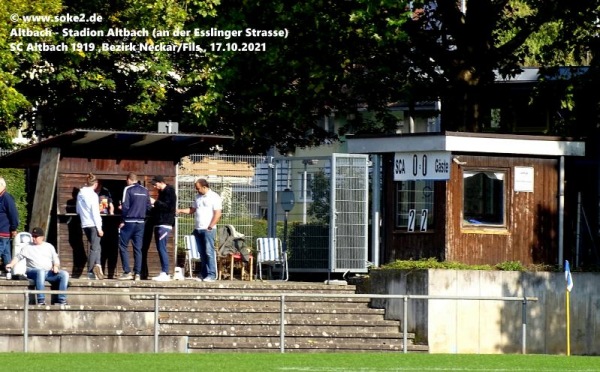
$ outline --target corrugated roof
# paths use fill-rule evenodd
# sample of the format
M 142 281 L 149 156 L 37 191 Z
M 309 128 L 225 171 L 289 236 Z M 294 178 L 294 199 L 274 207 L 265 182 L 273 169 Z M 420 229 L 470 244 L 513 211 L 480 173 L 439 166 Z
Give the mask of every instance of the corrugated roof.
M 199 152 L 210 152 L 212 147 L 218 145 L 222 146 L 234 138 L 231 136 L 196 134 L 122 131 L 78 129 L 73 130 L 45 139 L 37 143 L 6 155 L 0 157 L 0 167 L 25 168 L 39 163 L 42 149 L 50 147 L 60 147 L 62 156 L 107 159 L 131 159 L 170 160 L 177 161 L 183 156 Z

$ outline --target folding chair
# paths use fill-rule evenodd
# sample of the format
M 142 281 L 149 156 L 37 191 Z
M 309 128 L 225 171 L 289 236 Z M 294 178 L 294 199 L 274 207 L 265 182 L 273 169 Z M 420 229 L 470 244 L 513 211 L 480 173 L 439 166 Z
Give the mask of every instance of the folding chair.
M 195 237 L 194 235 L 185 235 L 184 238 L 186 254 L 187 266 L 188 266 L 189 278 L 192 279 L 193 277 L 193 270 L 192 261 L 200 262 L 200 256 Z
M 279 264 L 281 265 L 281 280 L 287 281 L 289 278 L 287 258 L 286 252 L 282 250 L 282 241 L 278 238 L 257 238 L 257 263 L 259 278 L 262 281 L 262 265 L 270 265 L 272 273 L 272 267 Z
M 33 241 L 32 235 L 28 232 L 19 232 L 13 240 L 13 252 L 12 257 L 14 257 L 21 252 L 22 249 Z M 13 277 L 16 276 L 26 276 L 26 260 L 21 260 L 13 267 L 12 272 Z

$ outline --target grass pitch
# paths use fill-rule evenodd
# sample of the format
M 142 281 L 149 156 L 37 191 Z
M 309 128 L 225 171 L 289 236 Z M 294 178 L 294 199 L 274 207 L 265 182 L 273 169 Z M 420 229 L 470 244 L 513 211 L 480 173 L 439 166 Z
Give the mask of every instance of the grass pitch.
M 130 371 L 167 371 L 256 372 L 261 371 L 280 372 L 357 372 L 386 371 L 453 371 L 542 372 L 559 371 L 563 372 L 586 371 L 600 371 L 600 358 L 587 356 L 523 355 L 467 355 L 367 353 L 352 353 L 313 354 L 309 353 L 269 354 L 240 354 L 236 353 L 218 354 L 134 354 L 83 353 L 78 354 L 0 353 L 0 363 L 2 370 L 13 371 Z

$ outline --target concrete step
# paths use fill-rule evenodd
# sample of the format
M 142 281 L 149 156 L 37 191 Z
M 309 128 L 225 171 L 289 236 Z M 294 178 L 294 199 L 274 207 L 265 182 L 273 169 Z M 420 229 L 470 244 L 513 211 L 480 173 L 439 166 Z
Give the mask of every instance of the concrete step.
M 272 324 L 280 324 L 280 318 L 279 314 L 254 314 L 224 313 L 220 312 L 199 314 L 196 312 L 175 312 L 171 311 L 166 313 L 161 314 L 161 323 L 166 324 L 188 324 L 192 325 L 201 324 L 226 324 L 231 325 Z M 400 324 L 398 321 L 388 320 L 383 320 L 380 315 L 364 316 L 358 316 L 354 314 L 319 314 L 312 316 L 307 316 L 302 313 L 285 313 L 285 320 L 286 324 L 305 325 L 315 324 L 316 325 L 330 325 L 334 324 L 343 325 L 370 326 L 390 326 L 398 328 Z
M 322 352 L 401 351 L 404 340 L 398 321 L 385 320 L 385 310 L 371 308 L 369 298 L 347 298 L 356 291 L 354 286 L 331 286 L 318 283 L 256 282 L 224 281 L 209 283 L 190 281 L 152 282 L 74 280 L 70 282 L 67 306 L 49 305 L 27 305 L 27 320 L 31 351 L 42 352 L 153 352 L 158 333 L 159 352 L 280 352 L 281 297 L 264 296 L 266 293 L 284 295 L 285 351 Z M 29 287 L 27 281 L 0 281 L 0 291 L 12 290 L 13 292 L 0 294 L 0 341 L 7 351 L 19 351 L 23 344 L 24 304 L 36 296 L 17 292 Z M 412 352 L 421 352 L 427 348 L 414 344 L 414 334 L 407 334 L 407 349 Z M 335 294 L 333 298 L 318 297 L 323 294 Z M 154 312 L 156 305 L 159 312 L 157 323 Z M 85 295 L 79 291 L 92 291 Z M 45 298 L 50 303 L 50 295 Z
M 306 338 L 298 337 L 286 337 L 284 345 L 286 352 L 338 352 L 342 351 L 351 352 L 382 352 L 386 351 L 397 352 L 401 352 L 403 348 L 402 340 L 391 339 L 383 340 L 369 340 L 361 339 L 357 340 L 339 339 Z M 238 352 L 272 352 L 280 350 L 281 340 L 276 337 L 259 338 L 251 340 L 239 339 L 231 339 L 223 340 L 215 339 L 190 337 L 188 342 L 189 352 L 229 352 L 233 351 Z M 426 347 L 407 344 L 407 350 L 412 351 L 426 351 Z
M 343 334 L 350 334 L 354 336 L 359 333 L 366 335 L 375 335 L 372 337 L 378 337 L 385 334 L 391 334 L 398 335 L 398 327 L 379 325 L 368 326 L 364 325 L 344 324 L 313 324 L 305 325 L 285 324 L 285 335 L 319 335 L 325 337 L 334 337 Z M 203 332 L 200 333 L 205 335 L 220 334 L 231 334 L 238 335 L 259 332 L 265 336 L 276 335 L 280 335 L 280 327 L 277 323 L 272 325 L 266 324 L 244 324 L 240 325 L 222 324 L 203 324 L 193 326 Z M 190 325 L 172 324 L 166 324 L 161 321 L 161 330 L 168 334 L 172 330 L 190 330 Z
M 124 329 L 137 328 L 144 326 L 152 326 L 154 319 L 154 309 L 146 306 L 74 305 L 63 306 L 53 305 L 30 305 L 28 311 L 28 325 L 30 329 L 49 327 L 72 329 L 85 324 L 96 324 L 99 328 L 108 325 L 112 328 Z M 194 308 L 178 309 L 159 307 L 159 323 L 164 324 L 190 326 L 213 325 L 226 326 L 259 325 L 280 325 L 280 311 L 275 311 L 267 313 L 261 311 L 253 312 L 243 312 L 230 308 L 207 312 L 199 312 Z M 285 312 L 285 321 L 287 325 L 308 326 L 314 326 L 365 327 L 365 329 L 376 327 L 387 327 L 397 330 L 400 322 L 383 320 L 379 310 L 373 314 L 369 314 L 366 309 L 354 312 L 349 310 L 343 313 L 329 312 L 325 309 L 303 309 L 303 311 Z M 17 305 L 0 306 L 0 328 L 22 324 L 24 313 L 21 306 Z

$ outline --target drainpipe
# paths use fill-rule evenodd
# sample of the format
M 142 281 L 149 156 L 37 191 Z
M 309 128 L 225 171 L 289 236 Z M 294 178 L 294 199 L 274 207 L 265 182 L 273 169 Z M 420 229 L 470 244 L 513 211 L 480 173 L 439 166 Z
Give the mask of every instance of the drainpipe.
M 379 267 L 380 247 L 380 230 L 381 226 L 380 223 L 381 201 L 381 155 L 377 154 L 373 154 L 371 157 L 372 165 L 372 201 L 371 208 L 372 212 L 371 219 L 372 240 L 371 245 L 371 257 L 372 263 L 375 267 Z
M 564 195 L 565 173 L 565 163 L 564 156 L 560 156 L 559 175 L 559 181 L 558 218 L 558 263 L 559 269 L 563 269 L 564 259 Z

